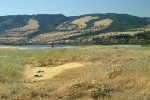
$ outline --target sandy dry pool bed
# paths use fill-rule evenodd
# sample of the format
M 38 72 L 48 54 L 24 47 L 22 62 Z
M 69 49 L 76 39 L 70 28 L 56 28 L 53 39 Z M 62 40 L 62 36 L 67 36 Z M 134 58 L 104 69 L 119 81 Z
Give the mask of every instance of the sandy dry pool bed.
M 25 79 L 28 80 L 32 81 L 33 82 L 37 81 L 44 80 L 52 78 L 56 75 L 60 74 L 61 73 L 65 70 L 74 68 L 83 67 L 84 65 L 80 63 L 74 62 L 73 63 L 69 63 L 67 64 L 61 65 L 54 67 L 32 67 L 28 65 L 26 67 L 24 74 Z

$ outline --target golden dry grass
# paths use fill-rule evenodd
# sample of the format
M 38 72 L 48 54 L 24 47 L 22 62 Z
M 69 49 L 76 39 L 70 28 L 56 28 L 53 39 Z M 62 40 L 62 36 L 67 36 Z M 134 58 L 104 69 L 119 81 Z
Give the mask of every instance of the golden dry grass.
M 8 42 L 14 43 L 12 42 L 16 43 L 18 41 L 26 39 L 26 36 L 33 33 L 37 31 L 39 27 L 38 21 L 34 20 L 35 19 L 31 19 L 29 20 L 27 25 L 22 27 L 9 30 L 7 30 L 6 29 L 5 34 L 1 34 L 0 36 L 0 40 L 3 44 L 4 41 L 5 43 L 7 42 L 10 43 Z
M 73 62 L 77 62 L 81 63 L 85 66 L 71 69 L 64 70 L 64 71 L 48 79 L 35 82 L 31 82 L 29 81 L 25 82 L 21 78 L 21 80 L 13 84 L 6 81 L 3 85 L 0 86 L 1 90 L 5 90 L 5 92 L 1 92 L 1 98 L 14 99 L 30 99 L 35 100 L 39 99 L 44 100 L 65 100 L 67 99 L 74 100 L 72 99 L 83 100 L 104 99 L 109 100 L 150 100 L 150 72 L 149 74 L 150 68 L 150 48 L 146 47 L 126 45 L 120 46 L 90 46 L 74 47 L 70 47 L 66 50 L 44 50 L 46 49 L 21 51 L 21 55 L 22 54 L 26 53 L 23 58 L 29 60 L 25 63 L 33 66 L 31 67 L 37 66 L 44 67 L 48 66 L 50 67 L 54 67 L 58 65 L 57 62 L 61 62 L 61 65 Z M 11 92 L 7 91 L 11 88 Z M 5 56 L 9 56 L 6 53 Z M 53 62 L 53 66 L 49 66 L 52 64 Z M 7 74 L 6 77 L 9 78 Z M 16 79 L 20 79 L 16 77 Z M 24 78 L 23 76 L 20 77 Z
M 87 16 L 79 18 L 75 20 L 72 20 L 74 21 L 67 23 L 69 22 L 65 22 L 59 25 L 56 29 L 61 30 L 72 30 L 75 29 L 73 30 L 77 29 L 78 30 L 83 29 L 87 27 L 87 22 L 90 22 L 88 21 L 96 19 L 99 17 L 95 16 L 96 17 L 90 16 Z
M 110 19 L 103 19 L 105 20 L 98 21 L 94 23 L 94 26 L 100 26 L 100 25 L 104 26 L 108 26 L 114 21 Z
M 30 30 L 34 31 L 32 30 L 37 30 L 39 26 L 38 21 L 34 20 L 35 19 L 31 19 L 29 20 L 27 25 L 22 27 L 9 30 L 6 31 L 9 32 L 12 34 L 14 31 L 14 33 L 17 32 L 19 33 L 21 31 L 32 31 Z
M 133 35 L 141 32 L 145 32 L 143 31 L 131 31 L 127 32 L 113 32 L 103 33 L 96 36 L 103 37 L 104 35 L 104 37 L 108 36 L 119 35 L 124 34 Z
M 105 36 L 103 37 L 117 35 L 124 34 L 133 35 L 147 31 L 150 31 L 150 26 L 149 25 L 142 28 L 139 28 L 131 29 L 127 31 L 123 32 L 113 32 L 103 33 L 95 36 L 93 37 L 98 37 L 96 36 L 101 37 Z
M 87 16 L 85 17 L 84 17 L 77 19 L 72 22 L 72 24 L 78 25 L 79 30 L 81 28 L 86 28 L 87 26 L 87 24 L 85 24 L 91 20 L 99 18 L 97 17 Z

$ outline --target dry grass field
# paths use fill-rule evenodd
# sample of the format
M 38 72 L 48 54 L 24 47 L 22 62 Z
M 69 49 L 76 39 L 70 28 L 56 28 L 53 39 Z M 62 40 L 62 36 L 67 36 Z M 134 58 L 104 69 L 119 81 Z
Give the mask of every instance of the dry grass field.
M 73 47 L 71 46 L 63 48 L 48 48 L 32 49 L 20 47 L 0 47 L 0 99 L 5 100 L 150 100 L 150 47 L 143 47 L 136 45 L 124 45 L 104 46 L 100 46 L 96 45 L 94 46 L 81 46 Z

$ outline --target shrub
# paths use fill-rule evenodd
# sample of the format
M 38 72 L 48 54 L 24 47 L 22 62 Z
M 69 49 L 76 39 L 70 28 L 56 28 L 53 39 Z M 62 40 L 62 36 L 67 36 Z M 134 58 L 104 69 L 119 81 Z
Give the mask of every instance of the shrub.
M 73 85 L 68 88 L 67 95 L 66 95 L 68 99 L 72 99 L 71 100 L 73 99 L 80 98 L 84 96 L 89 96 L 93 98 L 94 99 L 103 98 L 109 95 L 109 94 L 112 90 L 112 87 L 110 85 L 95 83 L 94 84 L 91 82 L 81 82 L 83 83 L 78 83 Z
M 93 98 L 97 100 L 99 98 L 103 98 L 108 95 L 109 92 L 112 91 L 111 87 L 108 85 L 102 85 L 102 86 L 92 90 L 91 93 L 90 93 Z
M 40 91 L 33 91 L 29 93 L 29 97 L 32 98 L 43 98 L 48 96 L 48 94 L 44 92 Z
M 116 65 L 114 66 L 113 66 L 108 69 L 108 78 L 111 79 L 115 78 L 120 75 L 122 74 L 123 67 L 121 66 L 123 65 Z
M 150 40 L 145 40 L 142 44 L 142 46 L 150 46 Z
M 78 90 L 70 92 L 67 96 L 67 99 L 73 100 L 74 99 L 82 97 L 84 94 L 82 91 Z

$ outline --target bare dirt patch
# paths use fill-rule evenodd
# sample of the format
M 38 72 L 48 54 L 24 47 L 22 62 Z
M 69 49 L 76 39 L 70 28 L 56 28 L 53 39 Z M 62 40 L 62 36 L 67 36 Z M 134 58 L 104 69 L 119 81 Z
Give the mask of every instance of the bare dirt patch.
M 27 65 L 24 73 L 25 79 L 28 80 L 32 81 L 32 82 L 44 80 L 52 78 L 56 75 L 57 75 L 68 69 L 76 68 L 81 67 L 85 66 L 84 65 L 80 63 L 74 62 L 75 63 L 70 63 L 62 65 L 61 65 L 54 67 L 32 67 L 31 65 Z

